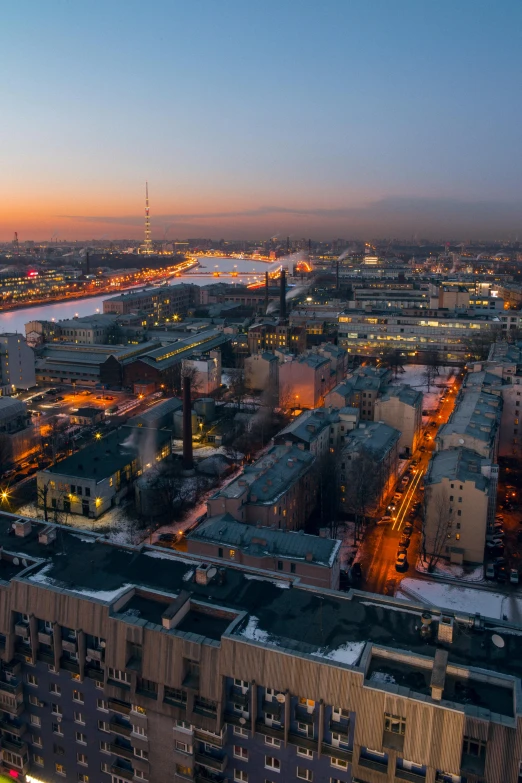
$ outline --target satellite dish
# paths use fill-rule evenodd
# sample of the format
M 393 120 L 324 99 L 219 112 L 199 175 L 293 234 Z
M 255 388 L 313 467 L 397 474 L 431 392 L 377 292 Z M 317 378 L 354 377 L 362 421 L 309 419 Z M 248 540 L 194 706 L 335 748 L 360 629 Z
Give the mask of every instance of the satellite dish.
M 28 563 L 26 559 L 27 558 L 22 558 L 22 562 L 21 560 L 23 566 L 26 567 L 27 567 Z
M 460 443 L 458 444 L 462 444 L 461 445 L 465 443 L 464 439 L 463 438 L 459 438 L 458 442 Z
M 217 568 L 215 567 L 210 567 L 207 571 L 207 577 L 208 579 L 212 579 L 217 573 Z
M 86 658 L 86 662 L 89 663 L 92 661 L 91 657 L 87 656 Z
M 57 722 L 60 723 L 62 722 L 62 717 L 63 716 L 59 715 L 57 717 Z
M 244 717 L 240 717 L 242 718 L 239 718 L 239 722 L 242 726 L 243 725 L 246 723 L 246 719 Z
M 18 557 L 14 557 L 12 562 L 13 562 L 14 565 L 18 565 L 19 563 L 20 562 Z
M 501 636 L 497 634 L 493 634 L 491 638 L 491 640 L 496 647 L 500 649 L 504 648 L 505 644 L 504 640 Z
M 276 700 L 281 704 L 285 702 L 285 695 L 281 693 L 278 693 L 276 696 Z

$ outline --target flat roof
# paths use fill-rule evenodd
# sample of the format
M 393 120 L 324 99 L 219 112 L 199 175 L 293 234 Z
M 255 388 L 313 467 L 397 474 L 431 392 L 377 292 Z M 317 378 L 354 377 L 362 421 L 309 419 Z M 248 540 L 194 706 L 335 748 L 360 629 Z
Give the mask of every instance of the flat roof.
M 379 455 L 383 455 L 400 439 L 400 431 L 382 422 L 363 422 L 355 429 L 348 432 L 343 450 L 349 452 L 355 450 L 359 447 L 370 450 Z
M 433 659 L 438 649 L 447 649 L 449 664 L 483 668 L 520 678 L 522 674 L 522 658 L 520 654 L 521 627 L 506 621 L 484 618 L 476 630 L 473 615 L 428 607 L 435 621 L 442 614 L 455 617 L 453 639 L 450 645 L 439 644 L 434 634 L 427 640 L 420 635 L 421 615 L 428 610 L 427 605 L 353 590 L 347 593 L 303 586 L 298 583 L 258 574 L 248 573 L 228 565 L 220 569 L 221 579 L 199 585 L 194 579 L 195 568 L 204 561 L 179 553 L 169 553 L 153 546 L 125 547 L 84 531 L 33 521 L 31 531 L 25 539 L 12 535 L 11 526 L 17 515 L 0 514 L 0 545 L 6 553 L 42 559 L 35 565 L 29 565 L 11 579 L 26 580 L 45 589 L 67 592 L 84 599 L 110 604 L 133 586 L 158 593 L 158 601 L 164 605 L 166 595 L 172 602 L 184 591 L 189 591 L 191 599 L 235 612 L 245 612 L 245 616 L 227 629 L 227 635 L 249 642 L 308 656 L 319 663 L 358 667 L 368 643 Z M 56 528 L 56 541 L 50 546 L 38 543 L 38 534 L 46 527 Z M 161 631 L 156 619 L 147 620 L 147 611 L 144 607 L 146 623 Z M 505 645 L 500 647 L 493 642 L 494 635 L 501 635 Z M 199 631 L 204 636 L 204 622 Z

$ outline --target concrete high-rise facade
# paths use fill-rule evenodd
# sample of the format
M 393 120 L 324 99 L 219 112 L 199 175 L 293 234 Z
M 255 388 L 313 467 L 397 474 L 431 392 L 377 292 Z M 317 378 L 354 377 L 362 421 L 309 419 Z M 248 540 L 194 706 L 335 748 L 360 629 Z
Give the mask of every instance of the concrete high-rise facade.
M 9 395 L 20 389 L 26 390 L 36 385 L 35 370 L 35 358 L 33 349 L 28 346 L 24 337 L 17 333 L 2 333 L 0 337 L 0 395 Z

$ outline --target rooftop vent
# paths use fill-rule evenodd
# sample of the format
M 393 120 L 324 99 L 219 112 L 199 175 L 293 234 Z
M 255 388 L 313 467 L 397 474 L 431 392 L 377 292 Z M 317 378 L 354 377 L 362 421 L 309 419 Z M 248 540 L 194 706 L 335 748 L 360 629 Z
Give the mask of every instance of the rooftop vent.
M 196 583 L 201 585 L 205 585 L 209 584 L 212 579 L 216 576 L 217 572 L 217 568 L 209 564 L 203 564 L 196 569 L 195 578 Z
M 16 536 L 21 537 L 27 537 L 31 532 L 32 528 L 32 524 L 30 520 L 18 520 L 13 523 L 13 528 Z
M 421 627 L 420 631 L 422 639 L 427 639 L 431 635 L 431 631 L 432 615 L 428 612 L 424 612 L 421 616 Z
M 451 644 L 453 640 L 453 634 L 454 622 L 452 617 L 447 615 L 441 615 L 439 621 L 437 638 L 439 642 L 446 644 Z
M 50 545 L 56 538 L 56 528 L 49 526 L 39 532 L 38 538 L 39 544 L 46 546 Z

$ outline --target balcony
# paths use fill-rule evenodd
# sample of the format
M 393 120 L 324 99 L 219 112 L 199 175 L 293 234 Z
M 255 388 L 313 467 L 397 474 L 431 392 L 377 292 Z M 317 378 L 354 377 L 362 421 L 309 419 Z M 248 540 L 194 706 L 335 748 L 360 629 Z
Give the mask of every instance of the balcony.
M 225 771 L 228 761 L 228 757 L 226 754 L 222 757 L 213 756 L 204 752 L 196 752 L 194 756 L 195 762 L 199 764 L 221 773 Z
M 113 763 L 111 767 L 111 774 L 130 781 L 134 781 L 134 771 L 132 766 L 124 766 L 117 763 Z
M 22 682 L 13 677 L 10 682 L 2 681 L 0 679 L 0 709 L 3 709 L 11 714 L 19 715 L 24 711 L 23 692 Z
M 295 713 L 295 720 L 299 722 L 305 723 L 309 725 L 313 725 L 315 721 L 315 717 L 314 712 L 310 713 L 305 709 L 296 708 Z
M 37 649 L 37 660 L 49 664 L 54 665 L 55 661 L 54 651 L 52 651 L 45 649 Z
M 233 725 L 237 725 L 249 730 L 251 726 L 250 718 L 246 718 L 238 713 L 229 712 L 225 712 L 224 719 L 226 723 Z
M 79 674 L 80 670 L 79 663 L 71 660 L 67 658 L 62 658 L 60 665 L 61 668 L 72 673 Z
M 387 776 L 388 766 L 388 762 L 386 761 L 381 762 L 377 760 L 361 757 L 359 759 L 359 766 L 364 767 L 368 769 L 383 774 L 381 775 Z
M 6 718 L 0 721 L 0 729 L 13 735 L 20 737 L 27 731 L 27 726 L 26 722 L 17 720 L 10 720 Z
M 342 737 L 348 739 L 349 733 L 349 724 L 348 720 L 343 723 L 331 719 L 329 723 L 329 727 L 330 731 L 338 734 Z
M 250 702 L 250 696 L 249 692 L 245 693 L 235 688 L 231 688 L 228 697 L 230 702 L 234 704 L 238 704 L 248 709 Z
M 119 742 L 110 743 L 110 752 L 122 758 L 132 760 L 134 759 L 134 753 L 131 743 L 125 744 Z
M 125 723 L 114 718 L 110 722 L 110 731 L 120 736 L 129 737 L 132 733 L 132 725 L 128 723 Z
M 288 741 L 292 744 L 317 752 L 318 748 L 317 740 L 310 738 L 305 735 L 293 733 L 289 733 Z
M 131 707 L 130 703 L 124 702 L 113 698 L 108 700 L 109 709 L 120 714 L 129 715 L 131 711 Z
M 225 732 L 222 732 L 220 736 L 216 736 L 214 732 L 207 731 L 199 727 L 194 727 L 193 733 L 195 738 L 201 740 L 201 741 L 210 743 L 214 745 L 222 747 L 225 737 Z
M 470 773 L 479 776 L 483 776 L 485 767 L 485 754 L 480 757 L 470 754 L 463 753 L 461 761 L 461 769 L 463 773 Z
M 221 775 L 216 774 L 204 769 L 196 770 L 194 778 L 195 783 L 225 783 L 225 778 Z
M 98 682 L 104 682 L 104 671 L 87 665 L 85 668 L 85 674 L 88 678 L 96 680 Z
M 38 631 L 38 641 L 41 643 L 49 646 L 53 644 L 53 636 L 51 632 L 44 632 L 40 631 L 39 633 Z
M 26 742 L 19 740 L 14 740 L 3 737 L 1 743 L 3 749 L 12 753 L 17 754 L 21 756 L 28 753 L 28 746 Z
M 396 781 L 409 781 L 409 783 L 426 783 L 426 776 L 422 774 L 413 772 L 409 770 L 401 769 L 397 768 L 395 772 L 395 777 Z
M 281 727 L 276 727 L 267 725 L 261 721 L 257 721 L 255 726 L 256 732 L 266 736 L 272 737 L 277 739 L 284 740 L 284 729 Z
M 77 654 L 77 640 L 75 639 L 66 638 L 62 640 L 62 649 L 70 653 Z
M 383 748 L 389 748 L 398 751 L 402 751 L 404 746 L 404 734 L 397 733 L 388 731 L 383 731 L 383 740 L 382 742 Z
M 335 747 L 326 743 L 322 743 L 321 749 L 323 754 L 333 758 L 337 758 L 352 763 L 352 751 L 347 748 Z
M 87 657 L 101 662 L 103 659 L 103 654 L 104 652 L 102 648 L 91 648 L 87 647 L 86 652 Z
M 21 623 L 15 623 L 15 634 L 25 639 L 29 639 L 30 633 L 29 626 L 25 624 Z

